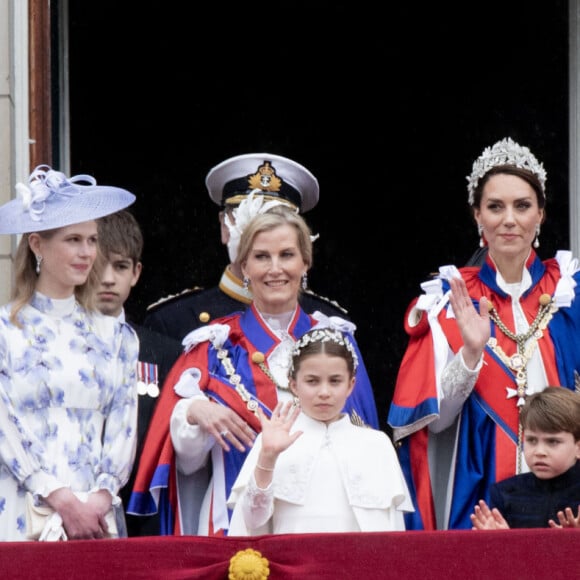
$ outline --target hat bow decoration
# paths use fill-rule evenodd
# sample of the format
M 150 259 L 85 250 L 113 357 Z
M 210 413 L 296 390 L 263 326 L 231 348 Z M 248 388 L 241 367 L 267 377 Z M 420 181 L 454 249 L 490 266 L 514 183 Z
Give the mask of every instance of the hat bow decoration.
M 40 221 L 46 207 L 46 202 L 52 196 L 58 195 L 65 196 L 72 196 L 80 194 L 82 187 L 91 187 L 96 185 L 96 181 L 91 175 L 78 175 L 67 178 L 64 173 L 54 170 L 46 166 L 39 166 L 30 174 L 28 186 L 22 183 L 16 183 L 17 198 L 22 204 L 24 211 L 29 213 L 30 219 L 34 221 Z M 86 182 L 90 185 L 85 186 L 78 184 L 81 181 Z
M 0 206 L 0 234 L 21 234 L 52 230 L 94 220 L 128 207 L 136 200 L 136 196 L 123 188 L 105 185 L 98 185 L 94 177 L 82 174 L 68 177 L 62 172 L 54 170 L 46 164 L 40 164 L 32 171 L 26 182 L 15 184 L 15 197 Z

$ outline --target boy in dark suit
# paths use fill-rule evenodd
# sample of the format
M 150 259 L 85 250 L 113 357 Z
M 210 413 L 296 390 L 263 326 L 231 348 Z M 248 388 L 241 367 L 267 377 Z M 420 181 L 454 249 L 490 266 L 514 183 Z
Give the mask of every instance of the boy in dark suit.
M 490 488 L 490 504 L 481 499 L 470 518 L 474 529 L 492 529 L 558 527 L 580 527 L 580 418 L 580 393 L 562 387 L 548 387 L 541 391 L 529 396 L 521 411 L 521 422 L 524 432 L 524 456 L 530 472 L 521 473 L 493 484 Z
M 125 509 L 130 495 L 148 427 L 166 375 L 182 350 L 180 341 L 128 321 L 125 317 L 124 304 L 139 279 L 142 269 L 141 257 L 143 246 L 143 236 L 139 225 L 135 218 L 129 211 L 123 210 L 98 220 L 98 239 L 104 262 L 100 277 L 100 285 L 97 292 L 97 306 L 103 314 L 116 317 L 123 323 L 129 324 L 136 332 L 140 340 L 139 357 L 139 401 L 137 435 L 137 450 L 132 472 L 129 480 L 120 493 Z M 128 536 L 159 535 L 159 525 L 158 516 L 134 516 L 126 514 Z

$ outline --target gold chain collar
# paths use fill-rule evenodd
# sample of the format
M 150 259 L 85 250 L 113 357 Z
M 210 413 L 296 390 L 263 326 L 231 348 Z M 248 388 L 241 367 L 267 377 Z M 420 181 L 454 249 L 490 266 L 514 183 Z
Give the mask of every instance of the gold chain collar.
M 557 309 L 550 294 L 542 294 L 539 299 L 540 307 L 534 320 L 525 333 L 515 334 L 510 330 L 500 318 L 493 304 L 489 300 L 489 311 L 490 317 L 502 333 L 516 343 L 518 351 L 509 357 L 498 343 L 496 337 L 490 337 L 487 344 L 499 358 L 515 374 L 516 390 L 507 387 L 507 398 L 517 397 L 517 406 L 519 411 L 525 402 L 527 383 L 527 366 L 539 341 L 543 336 L 543 331 L 547 326 Z M 520 420 L 518 422 L 518 448 L 517 473 L 521 473 L 521 453 L 523 449 L 523 431 Z
M 525 400 L 527 381 L 527 365 L 539 340 L 543 335 L 543 331 L 547 326 L 557 308 L 549 294 L 543 294 L 540 298 L 540 308 L 533 322 L 525 333 L 515 334 L 509 330 L 496 311 L 491 302 L 489 308 L 490 317 L 502 333 L 517 344 L 517 352 L 511 356 L 507 355 L 499 345 L 495 337 L 491 337 L 488 341 L 488 345 L 498 356 L 516 375 L 517 393 L 508 392 L 508 397 L 518 395 L 517 406 L 522 406 Z

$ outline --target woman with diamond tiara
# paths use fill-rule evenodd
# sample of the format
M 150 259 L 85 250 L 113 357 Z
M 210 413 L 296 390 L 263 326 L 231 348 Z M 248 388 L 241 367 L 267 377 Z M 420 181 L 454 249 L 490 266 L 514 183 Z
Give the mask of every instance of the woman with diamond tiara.
M 347 398 L 354 388 L 358 358 L 350 339 L 340 331 L 329 329 L 314 329 L 304 334 L 293 348 L 289 373 L 289 387 L 295 398 L 294 402 L 279 402 L 269 418 L 259 409 L 261 429 L 234 485 L 227 504 L 233 511 L 229 535 L 250 535 L 294 533 L 401 531 L 405 529 L 403 513 L 414 511 L 405 480 L 394 448 L 388 436 L 382 431 L 354 425 L 342 411 Z
M 400 367 L 388 419 L 399 447 L 399 455 L 417 511 L 407 517 L 407 529 L 471 529 L 470 514 L 479 499 L 489 500 L 489 486 L 497 481 L 529 470 L 522 452 L 522 428 L 519 412 L 527 397 L 550 384 L 574 389 L 580 366 L 580 302 L 577 298 L 578 264 L 569 251 L 559 251 L 554 258 L 543 261 L 537 255 L 546 202 L 546 170 L 529 149 L 507 137 L 487 148 L 474 163 L 468 182 L 468 199 L 480 237 L 480 245 L 489 248 L 483 265 L 475 267 L 442 266 L 435 278 L 422 284 L 423 294 L 411 302 L 404 321 L 410 341 Z
M 0 234 L 22 234 L 15 257 L 15 279 L 12 301 L 0 308 L 0 541 L 85 539 L 124 536 L 124 522 L 119 490 L 128 480 L 135 454 L 137 411 L 137 368 L 138 340 L 133 330 L 98 312 L 94 298 L 98 277 L 98 219 L 127 207 L 135 201 L 135 196 L 124 189 L 97 185 L 93 177 L 85 175 L 69 177 L 46 166 L 39 166 L 30 175 L 27 184 L 17 184 L 18 196 L 0 207 Z
M 355 327 L 351 322 L 319 313 L 307 314 L 299 305 L 298 299 L 312 261 L 312 237 L 308 225 L 294 209 L 282 203 L 272 205 L 261 196 L 250 196 L 237 207 L 236 222 L 247 213 L 253 214 L 242 228 L 238 254 L 246 284 L 252 288 L 253 300 L 247 308 L 192 331 L 183 341 L 185 349 L 168 375 L 146 439 L 128 512 L 138 515 L 159 512 L 161 516 L 162 534 L 224 535 L 228 533 L 230 515 L 226 503 L 232 486 L 261 426 L 259 409 L 269 417 L 278 402 L 293 400 L 288 385 L 289 356 L 296 341 L 312 327 L 333 327 L 347 332 L 353 345 Z M 346 401 L 344 411 L 355 421 L 378 427 L 378 419 L 371 385 L 362 360 L 357 369 L 355 387 Z M 211 467 L 211 481 L 202 480 L 208 463 Z

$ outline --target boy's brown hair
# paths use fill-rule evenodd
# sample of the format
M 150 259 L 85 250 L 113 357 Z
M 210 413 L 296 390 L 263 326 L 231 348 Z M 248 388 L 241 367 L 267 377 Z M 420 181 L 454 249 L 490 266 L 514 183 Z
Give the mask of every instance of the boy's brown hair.
M 122 210 L 101 218 L 97 219 L 98 229 L 98 238 L 100 250 L 107 260 L 110 253 L 116 253 L 132 259 L 134 267 L 141 260 L 144 242 L 142 232 L 138 222 L 132 213 L 126 210 Z
M 528 397 L 525 404 L 522 408 L 520 417 L 523 428 L 549 433 L 566 432 L 573 434 L 575 441 L 580 441 L 580 394 L 564 387 L 548 387 L 541 391 Z

